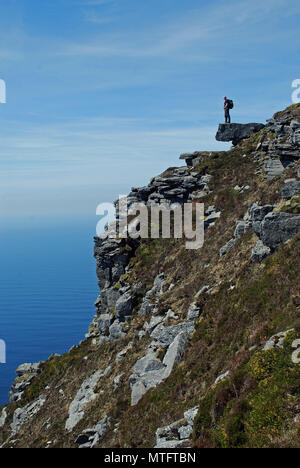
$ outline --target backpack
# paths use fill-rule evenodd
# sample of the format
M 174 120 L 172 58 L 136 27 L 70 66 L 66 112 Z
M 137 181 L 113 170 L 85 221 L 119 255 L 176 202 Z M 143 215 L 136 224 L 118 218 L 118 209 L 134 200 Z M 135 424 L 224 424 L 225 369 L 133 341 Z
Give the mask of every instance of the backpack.
M 229 109 L 233 109 L 234 108 L 234 104 L 232 100 L 228 100 Z

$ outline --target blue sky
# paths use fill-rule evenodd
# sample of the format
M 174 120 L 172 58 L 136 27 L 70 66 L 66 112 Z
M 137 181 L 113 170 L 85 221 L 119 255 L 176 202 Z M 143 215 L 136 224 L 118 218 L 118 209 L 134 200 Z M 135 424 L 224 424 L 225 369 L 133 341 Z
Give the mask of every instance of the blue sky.
M 233 120 L 239 122 L 264 121 L 276 111 L 291 104 L 292 81 L 300 77 L 300 37 L 299 33 L 300 5 L 299 0 L 208 0 L 148 0 L 0 0 L 0 78 L 5 80 L 7 87 L 7 104 L 0 104 L 1 147 L 0 156 L 0 216 L 82 214 L 95 214 L 96 204 L 114 199 L 121 193 L 127 193 L 131 186 L 144 185 L 153 176 L 170 166 L 179 165 L 178 154 L 187 151 L 228 148 L 214 140 L 217 124 L 223 120 L 222 99 L 225 94 L 235 100 Z

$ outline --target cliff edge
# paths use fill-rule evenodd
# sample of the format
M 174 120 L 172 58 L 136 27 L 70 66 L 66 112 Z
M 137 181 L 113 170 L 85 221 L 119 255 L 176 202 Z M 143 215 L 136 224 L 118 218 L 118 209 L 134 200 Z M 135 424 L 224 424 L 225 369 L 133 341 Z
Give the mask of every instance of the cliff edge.
M 299 266 L 300 244 L 300 105 L 294 105 L 277 114 L 264 125 L 251 126 L 250 135 L 244 133 L 226 135 L 236 145 L 227 152 L 198 151 L 181 155 L 187 166 L 170 168 L 143 187 L 133 188 L 127 199 L 128 206 L 141 202 L 149 208 L 158 203 L 167 205 L 204 202 L 205 243 L 201 249 L 187 250 L 184 239 L 95 238 L 95 256 L 100 292 L 95 304 L 96 314 L 85 340 L 62 356 L 52 355 L 47 362 L 20 366 L 10 396 L 11 402 L 0 409 L 0 442 L 3 447 L 82 448 L 152 447 L 163 448 L 195 447 L 199 448 L 300 447 L 300 325 Z

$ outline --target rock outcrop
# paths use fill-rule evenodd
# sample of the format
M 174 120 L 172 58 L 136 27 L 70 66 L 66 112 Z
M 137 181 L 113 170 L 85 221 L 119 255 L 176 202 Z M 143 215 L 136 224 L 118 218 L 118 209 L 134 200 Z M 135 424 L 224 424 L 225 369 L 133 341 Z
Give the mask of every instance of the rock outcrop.
M 155 447 L 159 449 L 182 449 L 188 447 L 243 447 L 299 445 L 300 398 L 297 366 L 300 362 L 299 315 L 299 271 L 300 195 L 299 127 L 300 105 L 277 114 L 266 126 L 251 124 L 245 129 L 227 126 L 236 145 L 227 152 L 197 152 L 180 155 L 188 167 L 171 168 L 151 180 L 147 186 L 132 189 L 126 200 L 127 206 L 142 202 L 150 212 L 155 203 L 170 207 L 171 203 L 205 202 L 205 246 L 190 252 L 182 239 L 135 239 L 109 236 L 116 234 L 117 222 L 108 227 L 106 238 L 95 237 L 95 257 L 100 293 L 96 301 L 96 314 L 85 339 L 62 356 L 52 356 L 46 362 L 19 366 L 11 394 L 11 402 L 0 409 L 0 444 L 4 447 L 72 447 L 87 448 L 110 447 Z M 273 255 L 261 265 L 253 264 Z M 116 218 L 120 215 L 116 202 Z
M 95 447 L 98 443 L 100 439 L 107 431 L 110 424 L 110 419 L 106 414 L 105 417 L 97 423 L 97 425 L 93 428 L 88 428 L 83 431 L 76 439 L 75 443 L 78 444 L 80 449 L 91 449 Z
M 255 133 L 256 133 L 263 129 L 265 125 L 258 123 L 240 124 L 234 123 L 229 124 L 220 124 L 216 136 L 216 140 L 223 142 L 232 142 L 235 146 L 241 141 L 248 138 Z
M 169 317 L 158 317 L 157 322 L 152 319 L 148 327 L 148 332 L 152 340 L 145 356 L 138 360 L 134 366 L 133 373 L 130 378 L 131 392 L 131 404 L 136 405 L 141 398 L 150 388 L 154 388 L 170 375 L 175 364 L 181 361 L 183 356 L 186 344 L 190 336 L 195 331 L 195 320 L 200 316 L 200 309 L 193 303 L 189 309 L 187 316 L 188 320 L 172 326 L 165 326 L 163 322 Z M 157 357 L 157 354 L 160 349 L 164 349 L 164 356 L 162 360 Z
M 294 164 L 300 157 L 300 115 L 297 107 L 291 105 L 291 107 L 282 112 L 275 114 L 273 118 L 267 121 L 267 130 L 273 132 L 276 138 L 268 139 L 264 139 L 261 143 L 261 150 L 266 153 L 265 164 L 266 176 L 269 179 L 282 174 L 285 168 Z
M 219 251 L 220 256 L 226 255 L 232 248 L 243 234 L 252 229 L 258 238 L 256 246 L 252 250 L 251 260 L 255 262 L 260 262 L 265 258 L 272 253 L 282 244 L 300 232 L 300 214 L 296 214 L 283 212 L 276 212 L 276 206 L 270 205 L 260 206 L 256 203 L 252 203 L 249 207 L 242 221 L 237 221 L 234 237 L 227 242 Z
M 98 281 L 101 292 L 95 303 L 96 309 L 96 315 L 88 333 L 87 337 L 100 337 L 100 344 L 106 341 L 111 341 L 125 337 L 128 329 L 125 324 L 131 321 L 134 297 L 135 293 L 126 281 L 126 276 L 130 271 L 129 263 L 140 243 L 140 239 L 120 239 L 108 237 L 104 239 L 95 236 L 95 253 Z M 127 209 L 133 204 L 143 203 L 150 208 L 153 204 L 158 205 L 170 205 L 174 203 L 181 204 L 206 197 L 210 193 L 209 184 L 212 178 L 209 174 L 201 175 L 185 167 L 171 168 L 162 175 L 152 178 L 148 186 L 137 188 L 133 188 L 127 198 Z M 157 303 L 163 287 L 163 274 L 159 274 L 155 281 L 152 289 L 147 292 L 143 300 L 140 310 L 140 315 L 154 314 Z M 205 212 L 204 229 L 208 228 L 220 218 L 221 212 L 216 210 L 215 206 L 209 206 Z
M 155 448 L 158 449 L 188 448 L 189 448 L 191 444 L 190 438 L 192 434 L 194 421 L 198 411 L 198 407 L 194 407 L 184 413 L 184 418 L 173 423 L 167 426 L 162 427 L 157 429 L 156 434 L 156 444 Z
M 41 369 L 40 367 L 43 362 L 38 363 L 26 363 L 19 366 L 16 371 L 17 376 L 18 376 L 11 388 L 11 390 L 9 393 L 9 397 L 11 402 L 15 402 L 20 401 L 25 391 L 31 384 L 36 377 L 40 373 Z
M 41 395 L 38 399 L 22 408 L 17 408 L 14 413 L 13 417 L 13 421 L 11 425 L 12 433 L 13 436 L 17 434 L 23 425 L 33 418 L 33 416 L 37 414 L 45 403 L 47 399 Z
M 110 372 L 110 367 L 103 372 L 99 371 L 96 372 L 83 382 L 74 399 L 71 403 L 69 407 L 69 416 L 66 422 L 65 427 L 66 431 L 71 431 L 78 423 L 84 416 L 85 412 L 84 412 L 86 405 L 90 403 L 97 397 L 97 393 L 94 391 L 101 377 L 105 376 Z
M 0 420 L 0 427 L 1 429 L 4 425 L 6 421 L 7 415 L 6 407 L 5 409 L 4 407 L 1 413 Z

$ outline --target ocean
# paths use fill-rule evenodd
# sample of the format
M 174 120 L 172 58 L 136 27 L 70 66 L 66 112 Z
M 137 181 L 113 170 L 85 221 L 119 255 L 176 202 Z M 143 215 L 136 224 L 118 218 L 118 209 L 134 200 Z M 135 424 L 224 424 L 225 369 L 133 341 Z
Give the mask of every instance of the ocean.
M 37 362 L 45 360 L 53 353 L 63 353 L 83 339 L 95 312 L 93 304 L 99 292 L 97 284 L 95 261 L 93 257 L 93 239 L 96 223 L 95 219 L 75 217 L 71 219 L 44 219 L 32 218 L 13 220 L 1 219 L 0 236 L 0 339 L 6 342 L 6 364 L 0 364 L 0 406 L 8 402 L 9 389 L 15 378 L 15 369 L 24 362 Z

